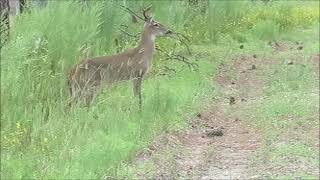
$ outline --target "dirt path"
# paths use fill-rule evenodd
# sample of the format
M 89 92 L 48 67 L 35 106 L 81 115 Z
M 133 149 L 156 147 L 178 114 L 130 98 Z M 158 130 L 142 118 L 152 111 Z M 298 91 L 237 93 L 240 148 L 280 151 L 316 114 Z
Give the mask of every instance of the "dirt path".
M 230 66 L 222 66 L 220 72 L 214 79 L 224 90 L 224 97 L 215 100 L 212 106 L 208 107 L 198 114 L 196 118 L 189 121 L 193 128 L 187 132 L 161 136 L 150 146 L 148 151 L 140 154 L 136 161 L 136 165 L 140 165 L 151 163 L 155 166 L 155 174 L 149 174 L 145 169 L 137 175 L 140 178 L 149 178 L 166 179 L 179 178 L 186 179 L 240 179 L 253 177 L 257 178 L 255 172 L 252 172 L 250 161 L 252 154 L 260 145 L 260 140 L 259 133 L 247 124 L 245 119 L 246 115 L 242 114 L 247 105 L 261 100 L 264 83 L 259 77 L 265 74 L 266 62 L 272 63 L 272 61 L 263 57 L 258 57 L 254 55 L 237 57 Z
M 243 113 L 248 106 L 259 102 L 263 100 L 263 91 L 264 83 L 262 80 L 261 76 L 266 76 L 268 65 L 269 65 L 275 62 L 273 60 L 262 57 L 258 57 L 255 55 L 250 56 L 243 56 L 236 58 L 231 66 L 225 67 L 222 68 L 220 74 L 216 77 L 216 81 L 224 88 L 226 97 L 228 97 L 228 102 L 221 102 L 217 105 L 223 110 L 228 112 L 224 114 L 225 117 L 223 121 L 216 122 L 216 120 L 210 123 L 224 127 L 225 135 L 220 138 L 215 139 L 212 144 L 212 148 L 215 148 L 217 152 L 207 158 L 211 159 L 206 173 L 200 179 L 239 179 L 256 178 L 260 177 L 253 170 L 250 159 L 260 145 L 260 134 L 248 124 L 247 115 Z M 228 74 L 232 73 L 234 77 L 228 78 Z M 215 116 L 214 112 L 211 117 Z

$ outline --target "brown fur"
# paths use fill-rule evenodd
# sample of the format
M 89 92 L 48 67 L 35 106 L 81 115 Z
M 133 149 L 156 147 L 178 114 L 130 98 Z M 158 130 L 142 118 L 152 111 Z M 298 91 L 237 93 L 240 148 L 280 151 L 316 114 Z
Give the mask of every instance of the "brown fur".
M 126 50 L 127 51 L 111 56 L 105 56 L 92 58 L 84 60 L 70 71 L 68 79 L 68 84 L 70 88 L 71 99 L 70 104 L 71 105 L 82 99 L 89 105 L 93 100 L 97 90 L 105 83 L 109 84 L 112 83 L 124 80 L 133 80 L 133 85 L 134 95 L 139 97 L 139 103 L 140 109 L 142 104 L 141 91 L 141 85 L 143 76 L 148 72 L 151 67 L 151 62 L 155 49 L 155 45 L 154 43 L 156 35 L 161 35 L 168 34 L 170 31 L 160 24 L 154 21 L 149 17 L 146 21 L 139 45 L 135 48 Z

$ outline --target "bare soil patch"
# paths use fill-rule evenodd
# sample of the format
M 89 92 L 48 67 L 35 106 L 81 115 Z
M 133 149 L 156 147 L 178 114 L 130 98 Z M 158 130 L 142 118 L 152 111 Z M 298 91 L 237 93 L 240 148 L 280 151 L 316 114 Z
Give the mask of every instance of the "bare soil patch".
M 250 157 L 260 145 L 260 134 L 246 122 L 245 117 L 240 113 L 246 105 L 260 99 L 261 97 L 264 83 L 258 77 L 272 61 L 264 57 L 257 57 L 257 55 L 244 55 L 235 58 L 232 64 L 228 66 L 222 64 L 220 72 L 214 79 L 224 88 L 225 96 L 216 100 L 209 106 L 198 113 L 197 117 L 193 118 L 189 122 L 192 127 L 189 131 L 172 134 L 166 134 L 161 136 L 152 143 L 147 151 L 140 153 L 135 162 L 138 166 L 150 162 L 155 165 L 155 174 L 150 176 L 142 172 L 136 175 L 140 178 L 173 179 L 171 178 L 206 179 L 247 178 L 254 177 L 255 173 L 251 171 Z
M 277 41 L 272 41 L 274 42 L 269 41 L 271 42 L 268 42 L 268 46 L 269 44 L 275 52 L 282 52 L 290 50 L 303 50 L 304 46 L 303 42 L 296 41 L 296 42 Z
M 259 77 L 264 75 L 265 71 L 274 61 L 265 57 L 258 57 L 255 55 L 244 55 L 234 59 L 234 63 L 229 66 L 222 67 L 221 71 L 215 79 L 225 89 L 225 96 L 232 97 L 234 102 L 230 104 L 230 97 L 229 100 L 229 108 L 227 102 L 219 104 L 220 107 L 229 111 L 225 120 L 220 122 L 222 126 L 226 128 L 226 135 L 220 139 L 218 139 L 212 143 L 212 148 L 216 149 L 217 153 L 208 158 L 211 159 L 206 172 L 201 179 L 240 179 L 255 178 L 260 177 L 253 170 L 250 159 L 254 153 L 261 144 L 259 132 L 249 125 L 245 115 L 243 113 L 248 105 L 262 100 L 264 81 Z M 230 74 L 234 73 L 234 77 L 225 78 Z

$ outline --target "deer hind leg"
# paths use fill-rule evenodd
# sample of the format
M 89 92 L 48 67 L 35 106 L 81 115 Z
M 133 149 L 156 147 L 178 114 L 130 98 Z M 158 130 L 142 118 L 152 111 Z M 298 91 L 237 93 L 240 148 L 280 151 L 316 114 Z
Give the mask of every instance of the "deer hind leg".
M 98 88 L 99 89 L 101 82 L 101 80 L 99 79 L 97 74 L 95 74 L 89 79 L 88 79 L 82 91 L 82 97 L 86 106 L 89 107 L 91 105 L 95 98 L 97 93 Z
M 138 96 L 139 100 L 139 108 L 141 111 L 142 105 L 142 96 L 141 91 L 142 77 L 139 77 L 133 80 L 133 86 L 134 96 L 138 97 L 136 96 Z
M 76 104 L 78 103 L 81 97 L 81 88 L 82 90 L 81 82 L 81 78 L 79 78 L 79 74 L 80 70 L 78 66 L 76 68 L 72 69 L 69 75 L 68 79 L 68 83 L 70 95 L 70 100 L 69 98 L 68 106 L 71 108 Z
M 81 89 L 81 101 L 84 102 L 87 107 L 88 107 L 91 105 L 95 98 L 97 90 L 98 90 L 101 83 L 101 76 L 99 70 L 101 69 L 97 68 L 99 69 L 86 69 L 85 73 L 82 75 L 81 79 L 81 83 L 82 85 L 80 89 Z
M 81 89 L 77 83 L 71 83 L 69 84 L 70 88 L 70 99 L 68 104 L 70 108 L 74 105 L 78 103 L 81 96 Z
M 96 96 L 97 87 L 91 87 L 87 89 L 86 89 L 83 96 L 84 100 L 85 103 L 88 108 L 92 103 L 94 100 Z

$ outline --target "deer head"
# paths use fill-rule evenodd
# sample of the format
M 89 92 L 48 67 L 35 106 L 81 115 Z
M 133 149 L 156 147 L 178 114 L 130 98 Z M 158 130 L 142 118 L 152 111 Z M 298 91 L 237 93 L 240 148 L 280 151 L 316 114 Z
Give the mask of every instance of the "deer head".
M 152 35 L 157 36 L 163 36 L 168 35 L 172 33 L 173 32 L 158 22 L 153 19 L 153 17 L 151 17 L 149 11 L 150 13 L 151 6 L 148 6 L 150 7 L 144 9 L 143 12 L 144 19 L 145 23 L 145 27 Z

